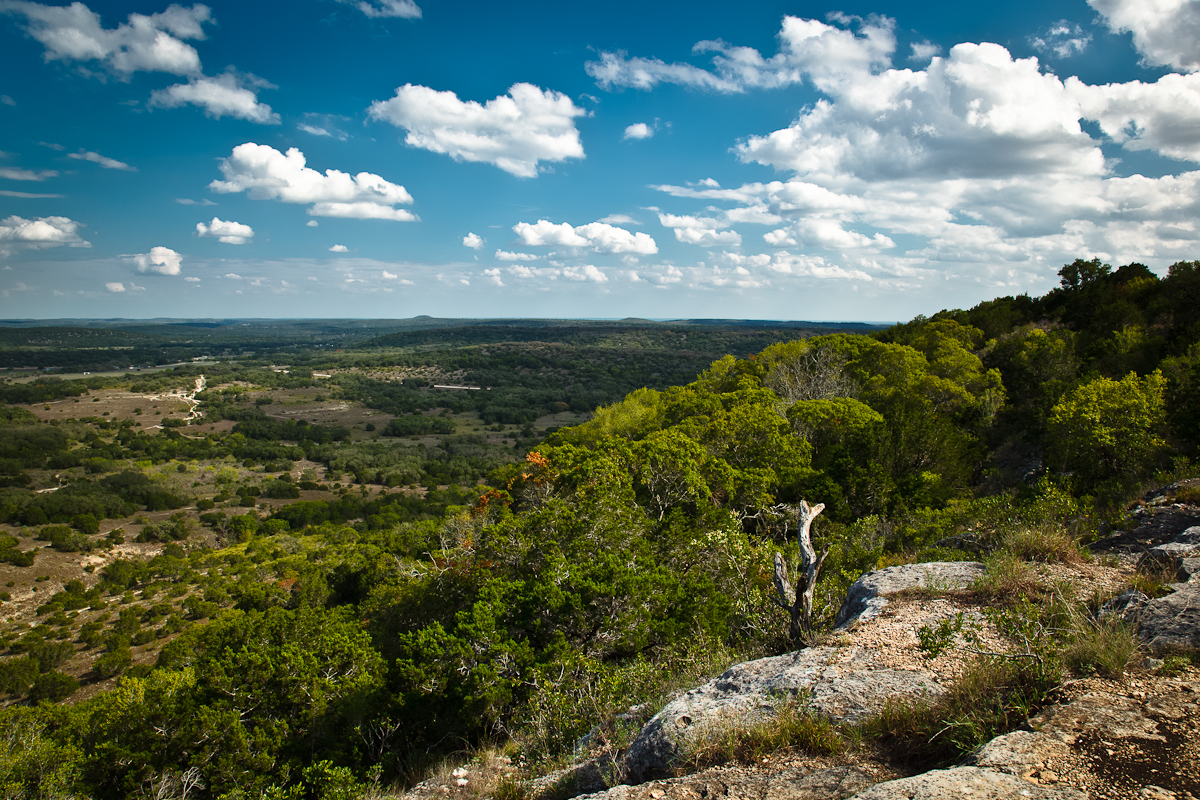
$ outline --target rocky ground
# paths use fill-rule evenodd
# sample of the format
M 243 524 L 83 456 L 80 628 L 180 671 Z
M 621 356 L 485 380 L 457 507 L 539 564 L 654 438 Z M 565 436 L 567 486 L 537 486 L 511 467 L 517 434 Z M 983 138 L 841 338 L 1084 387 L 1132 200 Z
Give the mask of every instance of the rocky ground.
M 534 780 L 502 756 L 491 756 L 415 787 L 405 800 L 485 796 L 516 785 L 525 796 L 598 800 L 913 800 L 1019 798 L 1054 800 L 1200 800 L 1200 669 L 1170 654 L 1200 649 L 1200 508 L 1175 502 L 1169 489 L 1149 496 L 1133 513 L 1134 524 L 1092 545 L 1099 558 L 1087 563 L 1039 565 L 1037 579 L 1048 585 L 1071 585 L 1077 597 L 1116 597 L 1103 612 L 1120 615 L 1137 629 L 1145 648 L 1121 677 L 1073 679 L 1059 687 L 1056 700 L 1019 729 L 991 740 L 958 767 L 917 773 L 868 744 L 832 756 L 780 750 L 756 764 L 728 764 L 672 778 L 681 749 L 721 725 L 748 725 L 777 713 L 780 704 L 799 697 L 834 723 L 853 723 L 881 709 L 888 700 L 934 698 L 959 675 L 975 651 L 1003 652 L 1005 639 L 983 612 L 984 598 L 965 590 L 983 572 L 983 564 L 960 562 L 898 566 L 864 576 L 852 589 L 833 632 L 818 645 L 790 654 L 736 665 L 706 684 L 679 695 L 650 720 L 624 752 L 602 752 L 563 771 Z M 916 632 L 945 620 L 959 621 L 952 644 L 933 658 Z M 1124 588 L 1151 588 L 1152 594 Z

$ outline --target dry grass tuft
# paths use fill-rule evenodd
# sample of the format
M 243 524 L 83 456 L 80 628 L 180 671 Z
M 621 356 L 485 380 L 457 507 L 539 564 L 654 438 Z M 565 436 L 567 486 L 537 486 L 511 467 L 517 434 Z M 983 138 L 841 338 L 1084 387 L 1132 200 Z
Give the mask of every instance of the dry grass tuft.
M 784 703 L 774 717 L 748 721 L 726 720 L 713 724 L 689 742 L 683 757 L 676 767 L 680 775 L 728 762 L 756 763 L 766 756 L 780 751 L 797 750 L 819 755 L 831 755 L 841 752 L 845 745 L 841 734 L 836 726 L 826 718 L 814 713 L 801 702 L 789 701 Z

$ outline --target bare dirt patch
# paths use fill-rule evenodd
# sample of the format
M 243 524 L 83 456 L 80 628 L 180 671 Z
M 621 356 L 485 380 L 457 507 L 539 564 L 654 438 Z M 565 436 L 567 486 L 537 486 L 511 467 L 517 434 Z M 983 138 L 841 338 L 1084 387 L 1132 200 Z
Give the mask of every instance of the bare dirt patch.
M 151 428 L 166 419 L 184 419 L 191 407 L 181 399 L 110 389 L 101 389 L 77 398 L 67 398 L 46 403 L 23 406 L 43 420 L 82 419 L 86 417 L 100 417 L 112 420 L 134 420 L 136 427 Z

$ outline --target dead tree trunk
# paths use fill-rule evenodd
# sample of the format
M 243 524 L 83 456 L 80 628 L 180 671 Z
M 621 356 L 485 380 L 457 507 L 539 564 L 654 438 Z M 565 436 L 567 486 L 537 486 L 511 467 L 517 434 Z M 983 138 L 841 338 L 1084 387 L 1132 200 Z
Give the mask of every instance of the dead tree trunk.
M 829 551 L 827 547 L 818 557 L 812 545 L 810 530 L 812 522 L 824 509 L 824 504 L 810 506 L 802 499 L 799 508 L 797 534 L 802 560 L 794 586 L 790 578 L 785 560 L 781 553 L 776 552 L 774 561 L 775 571 L 774 579 L 778 596 L 775 601 L 790 614 L 789 637 L 793 642 L 800 641 L 811 634 L 813 596 L 819 571 Z

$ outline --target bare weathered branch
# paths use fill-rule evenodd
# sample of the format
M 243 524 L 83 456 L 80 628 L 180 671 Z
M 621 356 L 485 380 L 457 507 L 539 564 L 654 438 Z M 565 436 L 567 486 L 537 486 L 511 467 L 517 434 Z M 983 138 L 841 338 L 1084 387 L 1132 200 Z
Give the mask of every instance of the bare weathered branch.
M 801 500 L 798 512 L 797 540 L 801 553 L 801 563 L 795 586 L 791 585 L 785 560 L 780 552 L 775 555 L 775 583 L 778 604 L 790 612 L 789 637 L 796 642 L 811 632 L 812 605 L 818 574 L 829 552 L 827 547 L 818 557 L 811 543 L 811 526 L 813 521 L 825 508 L 824 504 L 809 506 L 806 501 Z
M 790 609 L 794 604 L 796 599 L 794 590 L 789 579 L 787 567 L 782 553 L 776 552 L 774 559 L 774 580 L 779 602 L 785 609 Z

